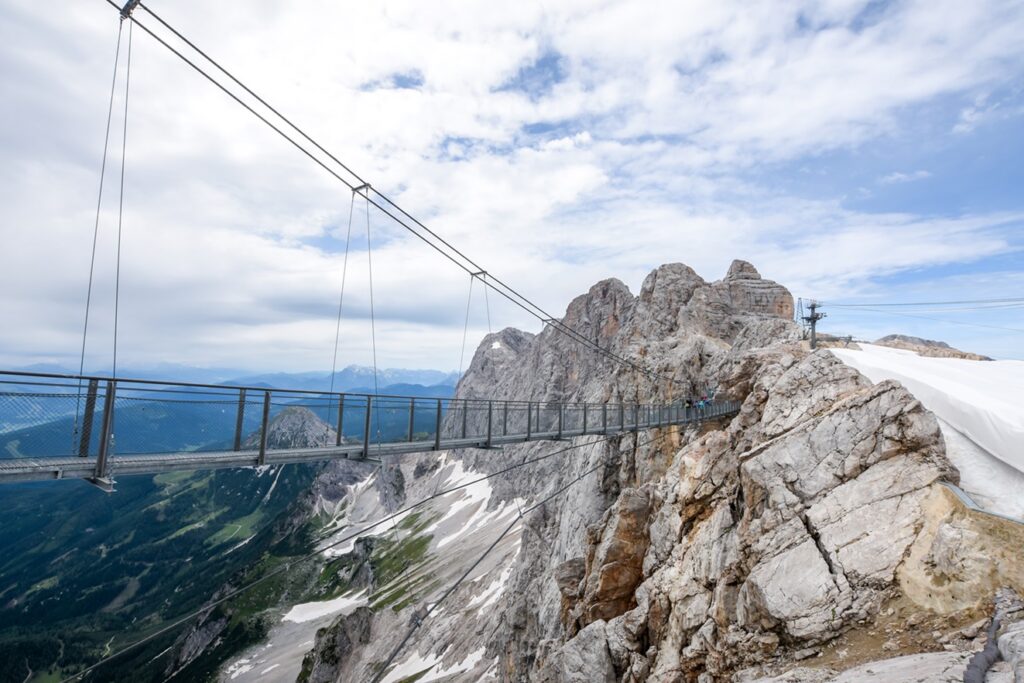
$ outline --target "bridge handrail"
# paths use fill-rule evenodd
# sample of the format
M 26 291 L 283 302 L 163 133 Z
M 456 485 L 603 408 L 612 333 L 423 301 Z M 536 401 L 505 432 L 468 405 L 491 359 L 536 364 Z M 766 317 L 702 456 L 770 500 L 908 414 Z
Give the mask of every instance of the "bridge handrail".
M 0 370 L 0 377 L 27 377 L 45 379 L 57 379 L 86 382 L 91 381 L 105 382 L 114 381 L 120 386 L 129 385 L 142 385 L 158 387 L 178 387 L 222 390 L 218 395 L 235 394 L 242 389 L 248 392 L 268 392 L 307 395 L 315 398 L 333 397 L 371 397 L 375 399 L 434 400 L 486 404 L 490 402 L 525 405 L 606 406 L 663 406 L 676 405 L 689 400 L 697 401 L 697 397 L 685 397 L 665 403 L 643 403 L 627 401 L 613 402 L 594 402 L 481 398 L 469 398 L 433 396 L 419 396 L 373 393 L 306 389 L 295 389 L 273 386 L 188 382 L 177 380 L 161 380 L 106 376 L 100 375 L 49 373 L 45 372 Z M 65 384 L 53 384 L 0 380 L 0 384 L 14 384 L 48 386 L 70 386 Z M 146 391 L 138 387 L 137 391 Z
M 368 458 L 373 453 L 399 453 L 452 448 L 492 448 L 496 445 L 548 439 L 560 440 L 588 434 L 621 433 L 703 421 L 731 414 L 739 408 L 737 402 L 678 400 L 667 403 L 612 403 L 515 400 L 398 395 L 128 378 L 25 371 L 0 370 L 0 436 L 11 434 L 5 447 L 12 455 L 0 461 L 0 479 L 49 472 L 60 478 L 64 470 L 73 470 L 95 482 L 109 481 L 116 441 L 118 456 L 154 455 L 186 457 L 195 462 L 201 451 L 210 452 L 209 461 L 262 465 L 268 462 L 268 451 L 293 448 L 280 440 L 268 441 L 272 416 L 293 407 L 311 409 L 322 421 L 322 442 L 299 450 L 333 449 L 336 457 Z M 212 412 L 195 413 L 189 408 L 168 412 L 172 404 L 200 404 L 218 407 Z M 47 463 L 70 457 L 72 461 L 51 468 Z M 83 470 L 81 457 L 91 460 L 96 467 Z M 294 456 L 308 461 L 309 452 Z M 114 413 L 120 426 L 114 429 Z

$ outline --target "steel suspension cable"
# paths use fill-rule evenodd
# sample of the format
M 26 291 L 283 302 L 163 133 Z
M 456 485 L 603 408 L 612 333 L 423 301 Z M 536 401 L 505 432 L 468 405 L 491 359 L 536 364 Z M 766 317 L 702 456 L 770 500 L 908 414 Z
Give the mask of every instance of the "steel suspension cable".
M 295 566 L 362 536 L 399 516 L 418 508 L 435 499 L 515 470 L 527 465 L 534 464 L 573 450 L 619 438 L 624 434 L 619 433 L 584 443 L 568 446 L 549 453 L 448 488 L 433 494 L 388 515 L 358 530 L 289 562 L 284 563 L 266 574 L 233 590 L 146 636 L 108 655 L 86 668 L 66 678 L 62 679 L 61 683 L 68 683 L 80 679 L 104 664 L 127 653 L 148 642 L 207 612 L 211 609 L 291 569 Z
M 1020 333 L 1024 333 L 1024 328 L 1014 328 L 976 323 L 971 323 L 962 321 L 946 320 L 932 317 L 881 309 L 865 308 L 851 309 L 857 311 L 880 313 L 888 315 L 919 319 L 948 324 L 999 330 Z
M 469 273 L 482 271 L 481 267 L 386 196 L 371 187 L 365 194 L 367 201 L 408 231 L 456 265 Z M 484 283 L 518 307 L 537 319 L 594 351 L 621 364 L 651 377 L 661 377 L 671 382 L 681 382 L 673 377 L 656 373 L 595 343 L 563 323 L 498 278 L 492 276 Z M 326 171 L 352 190 L 358 186 L 344 178 L 319 158 L 286 133 L 195 63 L 156 34 L 133 16 L 128 16 L 130 20 L 201 75 L 234 100 Z M 232 74 L 147 7 L 141 4 L 142 8 L 187 45 L 259 102 L 317 149 L 355 178 L 361 185 L 365 183 L 362 178 Z M 370 198 L 370 192 L 454 253 L 458 259 L 380 203 Z M 120 7 L 112 0 L 105 1 L 120 12 Z
M 91 298 L 94 280 L 95 263 L 106 166 L 107 161 L 113 108 L 115 95 L 121 43 L 123 31 L 123 22 L 119 22 L 115 53 L 115 57 L 105 131 L 98 192 L 91 252 L 80 357 L 79 377 L 84 374 L 84 361 L 91 304 Z M 75 449 L 79 426 L 82 385 L 83 380 L 79 379 L 76 403 L 75 419 L 72 436 L 72 451 Z
M 994 298 L 992 299 L 983 299 L 951 301 L 909 302 L 904 302 L 890 303 L 884 302 L 872 303 L 868 302 L 864 303 L 839 303 L 821 302 L 821 305 L 831 307 L 904 307 L 927 306 L 937 306 L 987 304 L 1019 304 L 1024 303 L 1024 298 Z

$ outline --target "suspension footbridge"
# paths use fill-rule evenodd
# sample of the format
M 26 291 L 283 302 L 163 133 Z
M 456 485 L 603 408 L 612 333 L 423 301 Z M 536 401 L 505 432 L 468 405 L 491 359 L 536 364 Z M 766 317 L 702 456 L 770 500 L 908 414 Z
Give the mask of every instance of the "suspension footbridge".
M 534 441 L 558 441 L 586 435 L 614 435 L 700 422 L 735 415 L 740 404 L 730 401 L 651 403 L 599 403 L 443 398 L 331 392 L 38 373 L 0 372 L 0 409 L 10 419 L 41 424 L 37 427 L 0 431 L 0 442 L 6 438 L 8 452 L 0 460 L 0 482 L 81 478 L 109 489 L 115 474 L 154 474 L 168 471 L 260 466 L 342 459 L 374 460 L 411 453 L 459 449 L 497 449 L 505 445 Z M 319 416 L 322 433 L 306 434 L 301 448 L 270 440 L 274 418 L 299 407 Z M 191 444 L 189 448 L 163 449 L 173 431 L 175 439 Z M 22 446 L 20 434 L 32 442 Z

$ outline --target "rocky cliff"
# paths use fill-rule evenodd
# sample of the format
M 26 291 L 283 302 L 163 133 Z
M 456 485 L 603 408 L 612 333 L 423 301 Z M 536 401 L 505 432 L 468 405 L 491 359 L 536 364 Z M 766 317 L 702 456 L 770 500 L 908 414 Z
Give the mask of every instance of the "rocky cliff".
M 790 292 L 737 260 L 722 280 L 707 282 L 684 264 L 667 264 L 650 273 L 636 297 L 619 280 L 603 280 L 569 305 L 562 324 L 649 371 L 615 364 L 550 327 L 535 335 L 507 328 L 484 339 L 458 389 L 459 396 L 539 400 L 649 401 L 712 393 L 743 401 L 736 418 L 685 430 L 673 428 L 607 439 L 580 438 L 572 450 L 491 478 L 394 526 L 391 558 L 417 544 L 423 550 L 390 576 L 378 570 L 367 606 L 339 616 L 318 632 L 300 675 L 305 681 L 369 680 L 410 629 L 415 633 L 386 672 L 383 680 L 624 681 L 727 681 L 772 676 L 814 657 L 813 676 L 892 656 L 943 647 L 926 634 L 978 621 L 997 585 L 1022 581 L 1012 557 L 1015 529 L 991 530 L 990 521 L 965 517 L 941 482 L 956 482 L 935 418 L 898 383 L 873 384 L 824 350 L 812 354 L 800 348 Z M 415 501 L 456 481 L 468 481 L 567 447 L 563 444 L 529 443 L 502 450 L 410 456 L 388 478 L 401 500 Z M 364 494 L 350 493 L 336 524 L 348 528 L 370 518 L 352 510 L 374 509 L 389 497 L 367 486 Z M 511 532 L 481 566 L 474 563 L 506 526 Z M 464 574 L 457 590 L 427 618 L 424 611 Z M 564 489 L 557 497 L 522 516 L 523 505 Z M 980 551 L 1003 560 L 972 565 Z M 317 485 L 329 490 L 329 472 Z

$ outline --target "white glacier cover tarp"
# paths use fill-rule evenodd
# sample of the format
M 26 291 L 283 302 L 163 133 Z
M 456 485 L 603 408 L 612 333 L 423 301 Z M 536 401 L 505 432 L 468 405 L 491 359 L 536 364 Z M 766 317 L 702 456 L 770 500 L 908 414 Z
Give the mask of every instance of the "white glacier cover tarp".
M 1024 516 L 1024 375 L 1024 361 L 979 361 L 918 356 L 915 352 L 861 343 L 861 350 L 835 348 L 831 352 L 874 382 L 890 379 L 898 381 L 939 418 L 946 439 L 948 456 L 961 471 L 962 486 L 985 509 L 1020 518 Z

